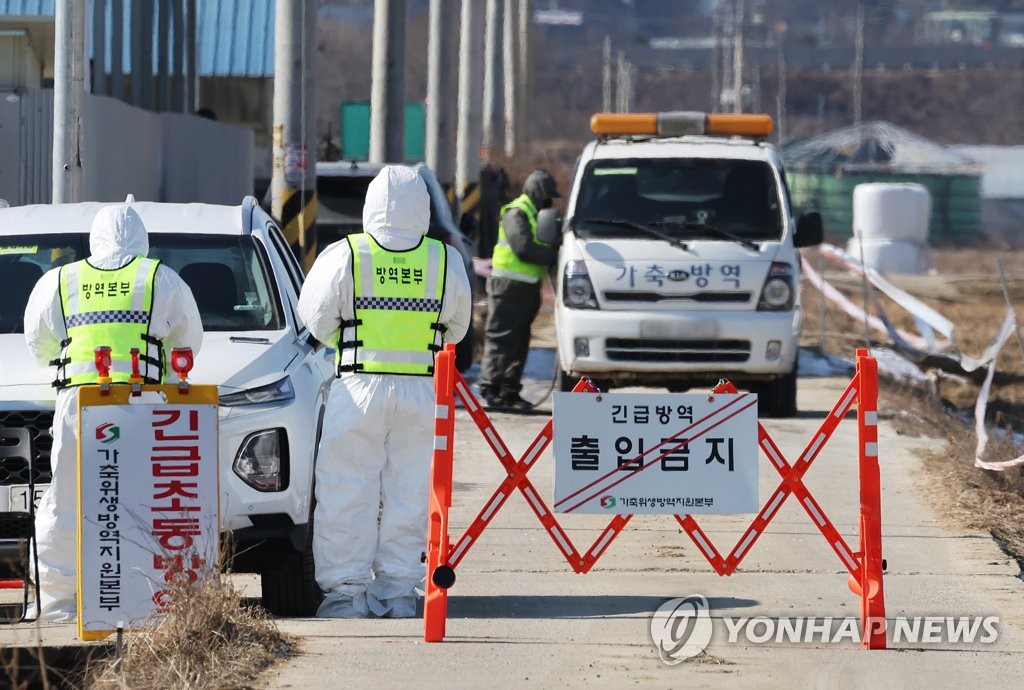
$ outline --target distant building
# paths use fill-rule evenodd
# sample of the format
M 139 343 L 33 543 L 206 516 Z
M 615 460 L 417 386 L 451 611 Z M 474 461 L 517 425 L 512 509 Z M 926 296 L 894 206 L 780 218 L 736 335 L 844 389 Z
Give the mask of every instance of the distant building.
M 921 25 L 921 42 L 926 43 L 948 43 L 980 46 L 992 43 L 995 38 L 997 13 L 993 11 L 944 10 L 925 13 Z
M 982 170 L 980 191 L 981 199 L 981 215 L 983 231 L 990 238 L 1016 249 L 1024 248 L 1024 175 L 1020 175 L 1024 167 L 1024 146 L 993 146 L 962 145 L 949 147 L 955 152 L 977 161 Z
M 822 215 L 826 231 L 831 237 L 845 240 L 853 234 L 852 220 L 853 190 L 859 184 L 875 182 L 911 182 L 923 185 L 932 198 L 932 214 L 927 240 L 934 245 L 944 244 L 973 245 L 982 241 L 980 180 L 983 167 L 970 158 L 887 122 L 868 122 L 834 131 L 818 137 L 786 145 L 782 149 L 794 205 L 800 210 L 818 210 Z
M 254 179 L 271 178 L 271 134 L 273 109 L 274 37 L 275 0 L 147 0 L 139 4 L 126 0 L 94 0 L 86 3 L 86 56 L 90 68 L 86 77 L 89 90 L 155 112 L 194 112 L 200 108 L 220 122 L 247 127 L 254 132 Z M 0 0 L 0 55 L 11 56 L 0 61 L 0 90 L 26 88 L 52 88 L 54 72 L 54 19 L 56 0 Z M 150 72 L 153 79 L 133 82 L 132 75 Z M 142 9 L 138 17 L 131 14 L 134 6 Z M 133 44 L 135 34 L 145 38 Z

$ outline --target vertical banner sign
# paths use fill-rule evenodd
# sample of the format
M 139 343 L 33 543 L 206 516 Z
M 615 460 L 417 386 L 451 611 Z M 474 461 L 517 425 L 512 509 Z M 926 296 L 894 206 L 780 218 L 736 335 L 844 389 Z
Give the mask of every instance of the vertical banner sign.
M 759 509 L 757 396 L 752 394 L 589 394 L 555 393 L 553 449 L 555 462 L 554 510 L 561 513 L 642 514 L 701 514 L 754 513 Z
M 80 637 L 85 640 L 103 639 L 122 625 L 125 630 L 138 630 L 172 602 L 181 585 L 219 574 L 219 551 L 217 386 L 191 385 L 185 394 L 175 385 L 145 385 L 141 396 L 131 397 L 129 385 L 114 385 L 105 396 L 97 385 L 80 388 L 79 422 L 78 619 Z

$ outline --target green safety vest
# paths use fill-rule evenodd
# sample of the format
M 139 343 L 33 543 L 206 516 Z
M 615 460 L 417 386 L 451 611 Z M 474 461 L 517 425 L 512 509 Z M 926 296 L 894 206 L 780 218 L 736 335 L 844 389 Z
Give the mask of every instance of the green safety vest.
M 346 237 L 352 251 L 354 285 L 354 320 L 342 323 L 336 357 L 338 373 L 346 371 L 428 376 L 433 376 L 435 354 L 440 350 L 444 326 L 439 323 L 445 283 L 447 251 L 442 242 L 426 237 L 414 248 L 402 251 L 387 250 L 368 234 L 360 233 Z
M 128 382 L 132 374 L 131 347 L 140 349 L 139 371 L 146 383 L 162 383 L 164 370 L 164 355 L 161 341 L 149 335 L 155 276 L 159 261 L 141 257 L 137 257 L 123 267 L 112 270 L 99 269 L 82 260 L 60 267 L 59 287 L 67 338 L 62 343 L 61 358 L 52 361 L 58 370 L 54 386 L 59 388 L 97 383 L 99 374 L 96 368 L 94 347 L 111 346 L 111 382 Z
M 528 195 L 523 194 L 501 208 L 497 242 L 493 250 L 491 274 L 497 276 L 532 283 L 539 283 L 547 269 L 544 265 L 531 263 L 524 261 L 517 256 L 509 244 L 503 224 L 503 219 L 507 211 L 512 208 L 518 209 L 524 212 L 528 219 L 531 227 L 532 241 L 543 244 L 537 240 L 537 209 Z

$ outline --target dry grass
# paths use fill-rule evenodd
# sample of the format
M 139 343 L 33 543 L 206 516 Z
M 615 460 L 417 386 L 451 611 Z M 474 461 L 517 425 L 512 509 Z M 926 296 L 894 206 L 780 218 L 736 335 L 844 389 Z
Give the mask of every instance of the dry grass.
M 108 660 L 89 672 L 88 690 L 194 690 L 198 688 L 226 688 L 241 689 L 253 687 L 255 679 L 278 659 L 291 653 L 293 643 L 279 632 L 270 617 L 261 608 L 244 606 L 241 596 L 226 579 L 210 578 L 203 583 L 180 589 L 168 613 L 153 620 L 152 628 L 126 636 L 127 643 L 120 657 Z
M 882 379 L 880 406 L 899 433 L 945 440 L 945 447 L 925 458 L 927 474 L 922 489 L 943 509 L 938 512 L 967 527 L 988 531 L 1024 565 L 1024 467 L 1015 467 L 999 473 L 974 467 L 977 439 L 972 424 L 983 372 L 962 378 L 932 369 L 927 384 Z M 999 271 L 1001 263 L 1010 300 L 1019 318 L 1024 308 L 1024 252 L 988 248 L 934 250 L 935 275 L 902 286 L 955 324 L 954 350 L 977 358 L 997 333 L 1008 308 Z M 1024 352 L 1012 336 L 997 359 L 996 375 L 988 403 L 987 423 L 999 431 L 991 434 L 983 459 L 991 461 L 1009 460 L 1021 454 L 1022 448 L 1013 442 L 1014 434 L 1024 427 Z M 802 344 L 820 346 L 827 351 L 851 358 L 856 347 L 888 345 L 885 335 L 873 332 L 867 337 L 863 326 L 824 300 L 809 283 L 803 290 L 806 318 Z M 864 298 L 858 283 L 848 279 L 843 272 L 831 267 L 825 277 L 860 307 Z M 883 297 L 883 308 L 898 327 L 914 332 L 913 320 L 900 308 Z M 818 269 L 817 251 L 811 250 L 806 256 Z
M 1010 468 L 1002 472 L 983 470 L 973 466 L 977 440 L 973 427 L 953 415 L 928 391 L 888 382 L 883 387 L 880 409 L 900 410 L 889 419 L 899 433 L 917 437 L 922 436 L 945 440 L 945 448 L 930 453 L 924 458 L 926 471 L 923 493 L 936 504 L 944 507 L 939 513 L 966 527 L 990 532 L 1005 550 L 1016 558 L 1024 569 L 1024 481 L 1024 467 Z M 1007 433 L 991 434 L 986 451 L 986 460 L 1004 460 L 1020 455 L 1021 447 L 1008 440 Z

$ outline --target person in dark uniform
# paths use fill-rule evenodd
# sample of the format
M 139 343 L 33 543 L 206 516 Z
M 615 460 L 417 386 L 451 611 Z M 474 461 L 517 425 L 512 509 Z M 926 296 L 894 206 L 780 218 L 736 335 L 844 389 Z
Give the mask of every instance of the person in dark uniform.
M 557 262 L 558 244 L 545 243 L 537 238 L 537 214 L 540 209 L 550 207 L 554 199 L 560 197 L 554 178 L 546 170 L 535 170 L 527 178 L 521 195 L 501 209 L 497 241 L 492 256 L 492 270 L 487 282 L 488 308 L 479 389 L 485 405 L 490 408 L 526 411 L 533 405 L 520 397 L 521 379 L 529 348 L 531 325 L 540 308 L 542 279 L 549 267 Z

